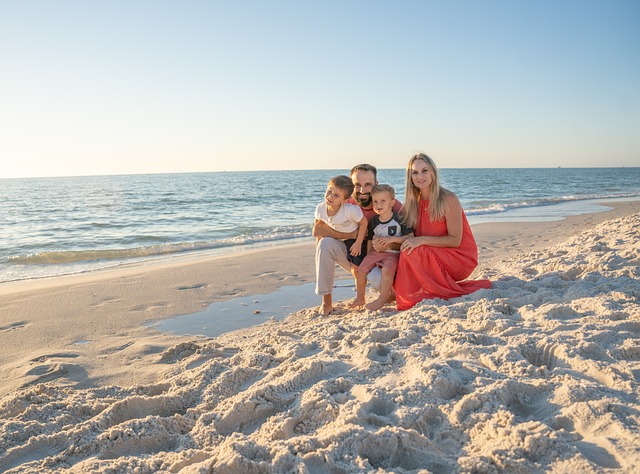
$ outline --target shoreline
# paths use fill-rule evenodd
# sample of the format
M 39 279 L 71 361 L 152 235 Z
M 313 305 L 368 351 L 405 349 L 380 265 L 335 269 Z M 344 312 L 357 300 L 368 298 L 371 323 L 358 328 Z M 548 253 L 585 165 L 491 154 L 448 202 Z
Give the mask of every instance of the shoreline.
M 70 276 L 79 276 L 112 270 L 117 271 L 141 266 L 168 265 L 179 264 L 195 260 L 207 260 L 225 256 L 240 255 L 246 253 L 292 246 L 303 245 L 314 241 L 311 237 L 293 237 L 287 239 L 253 243 L 245 245 L 238 245 L 180 252 L 171 252 L 123 260 L 116 259 L 101 263 L 96 261 L 79 263 L 87 268 L 68 269 L 63 270 L 56 274 L 49 274 L 50 270 L 38 275 L 19 277 L 15 276 L 11 279 L 0 282 L 0 287 L 16 283 L 51 279 Z M 549 206 L 516 208 L 492 216 L 491 214 L 476 216 L 467 216 L 472 228 L 485 225 L 506 224 L 516 225 L 520 224 L 561 222 L 572 217 L 589 214 L 595 214 L 606 212 L 620 202 L 640 202 L 640 198 L 613 198 L 604 200 L 592 199 L 561 202 Z M 62 264 L 52 264 L 51 267 L 55 268 Z
M 313 262 L 309 265 L 308 256 L 313 253 L 313 239 L 300 238 L 293 242 L 285 242 L 273 244 L 261 244 L 244 248 L 231 248 L 226 256 L 219 250 L 163 257 L 76 273 L 4 282 L 0 284 L 0 299 L 16 293 L 28 292 L 131 277 L 146 273 L 163 272 L 172 269 L 194 266 L 199 268 L 209 265 L 217 268 L 204 272 L 209 275 L 231 260 L 237 259 L 238 263 L 229 265 L 234 270 L 243 269 L 241 278 L 236 277 L 236 272 L 227 273 L 230 283 L 242 286 L 239 296 L 268 293 L 286 284 L 303 284 L 315 281 Z M 543 248 L 563 240 L 578 230 L 624 215 L 640 211 L 640 201 L 622 201 L 607 204 L 608 209 L 598 212 L 568 216 L 561 220 L 537 221 L 492 222 L 471 224 L 478 245 L 479 257 L 478 269 L 495 258 L 505 258 L 515 253 L 537 248 Z M 267 261 L 274 264 L 285 275 L 275 281 L 267 276 L 275 272 L 258 265 L 262 272 L 247 272 L 255 256 L 267 255 Z M 209 293 L 210 303 L 222 301 L 234 296 L 233 292 L 224 292 L 220 295 Z M 252 276 L 267 277 L 268 283 L 262 282 L 251 285 L 242 285 L 242 281 Z M 185 276 L 186 283 L 178 288 L 193 289 L 204 283 L 193 283 L 193 277 Z M 290 254 L 294 258 L 306 258 L 305 265 L 292 265 L 285 262 Z M 337 267 L 336 274 L 349 278 L 350 274 Z M 246 286 L 256 287 L 253 294 Z M 211 279 L 217 280 L 217 275 Z

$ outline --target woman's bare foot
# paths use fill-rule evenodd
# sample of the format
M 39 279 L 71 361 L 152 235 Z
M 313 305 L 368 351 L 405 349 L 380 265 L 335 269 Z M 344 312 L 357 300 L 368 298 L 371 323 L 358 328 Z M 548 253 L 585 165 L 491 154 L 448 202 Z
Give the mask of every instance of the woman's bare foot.
M 375 300 L 365 305 L 365 309 L 372 311 L 376 311 L 383 307 L 386 302 L 384 298 L 379 297 Z
M 366 301 L 355 298 L 352 302 L 348 304 L 349 308 L 355 309 L 360 308 L 365 305 L 365 302 Z
M 389 293 L 389 295 L 387 299 L 387 303 L 394 303 L 396 300 L 396 295 L 394 290 L 392 288 Z

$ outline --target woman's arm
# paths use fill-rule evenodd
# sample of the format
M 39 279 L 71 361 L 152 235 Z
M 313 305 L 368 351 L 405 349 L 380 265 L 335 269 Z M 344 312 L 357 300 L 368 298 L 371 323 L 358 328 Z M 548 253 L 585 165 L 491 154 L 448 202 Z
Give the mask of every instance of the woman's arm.
M 409 254 L 417 247 L 423 245 L 427 245 L 435 247 L 459 247 L 462 239 L 463 232 L 462 209 L 461 205 L 456 195 L 449 192 L 445 198 L 445 218 L 447 226 L 448 235 L 442 236 L 427 236 L 413 237 L 406 240 L 401 247 L 401 251 L 405 251 Z
M 399 250 L 400 246 L 405 240 L 409 238 L 414 237 L 414 233 L 412 231 L 411 233 L 399 236 L 378 236 L 377 238 L 380 244 L 386 249 L 393 249 L 392 244 L 398 244 L 395 246 L 395 250 Z
M 400 250 L 400 243 L 393 243 L 383 242 L 381 236 L 374 236 L 372 242 L 374 249 L 379 252 L 383 252 L 387 250 Z

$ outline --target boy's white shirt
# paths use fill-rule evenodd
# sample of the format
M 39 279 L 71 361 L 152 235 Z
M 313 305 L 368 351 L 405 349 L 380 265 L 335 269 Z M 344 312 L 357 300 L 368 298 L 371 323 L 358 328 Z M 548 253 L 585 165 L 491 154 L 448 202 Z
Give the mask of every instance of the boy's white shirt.
M 324 222 L 336 231 L 347 233 L 357 230 L 360 222 L 364 216 L 360 207 L 360 206 L 348 203 L 343 203 L 337 213 L 333 216 L 328 216 L 326 202 L 322 202 L 316 207 L 315 218 Z

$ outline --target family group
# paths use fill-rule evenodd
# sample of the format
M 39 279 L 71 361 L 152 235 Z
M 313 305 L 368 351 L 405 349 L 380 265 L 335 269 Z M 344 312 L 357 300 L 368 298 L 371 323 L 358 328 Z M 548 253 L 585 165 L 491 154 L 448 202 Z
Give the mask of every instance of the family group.
M 377 310 L 395 298 L 397 310 L 408 309 L 425 299 L 458 297 L 492 285 L 489 280 L 466 280 L 478 264 L 477 245 L 457 195 L 441 186 L 437 167 L 428 155 L 421 153 L 410 158 L 406 171 L 405 204 L 396 200 L 394 187 L 378 183 L 376 166 L 361 163 L 351 169 L 350 176 L 341 175 L 329 180 L 324 200 L 316 207 L 313 234 L 316 239 L 316 293 L 322 297 L 320 312 L 325 315 L 333 311 L 332 293 L 336 264 L 350 272 L 356 280 L 356 297 L 350 307 Z M 365 304 L 367 279 L 378 292 L 377 299 Z

